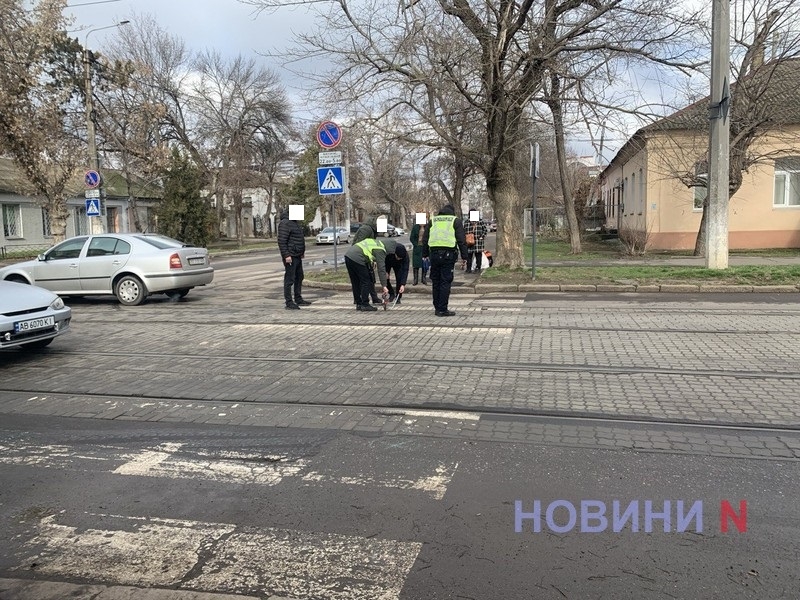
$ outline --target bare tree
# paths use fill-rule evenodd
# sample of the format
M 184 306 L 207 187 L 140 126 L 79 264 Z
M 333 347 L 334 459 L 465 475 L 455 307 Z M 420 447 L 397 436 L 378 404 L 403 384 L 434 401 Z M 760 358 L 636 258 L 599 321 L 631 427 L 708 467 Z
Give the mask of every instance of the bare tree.
M 83 114 L 78 103 L 80 96 L 78 69 L 79 45 L 65 35 L 66 22 L 62 14 L 65 0 L 41 0 L 30 7 L 29 3 L 18 0 L 0 0 L 0 94 L 0 149 L 10 154 L 26 176 L 30 184 L 30 191 L 41 197 L 43 206 L 49 216 L 51 231 L 55 243 L 63 240 L 66 233 L 68 184 L 75 176 L 79 165 L 86 164 L 85 144 L 81 137 Z
M 683 19 L 674 17 L 674 3 L 660 0 L 410 0 L 393 9 L 380 2 L 351 4 L 345 0 L 330 0 L 336 10 L 323 14 L 324 33 L 302 37 L 303 48 L 337 62 L 336 77 L 324 83 L 331 89 L 347 90 L 348 97 L 355 105 L 378 101 L 388 112 L 407 109 L 416 113 L 419 131 L 439 138 L 439 145 L 476 164 L 486 179 L 486 187 L 498 219 L 498 264 L 519 267 L 523 265 L 522 218 L 525 201 L 514 184 L 516 155 L 529 145 L 521 135 L 523 118 L 548 77 L 552 61 L 593 52 L 626 52 L 656 59 L 667 43 L 676 44 L 684 37 Z M 445 126 L 456 113 L 466 118 L 475 134 L 459 141 Z M 280 7 L 278 0 L 242 0 L 265 10 Z M 654 41 L 641 41 L 642 31 L 659 31 Z M 452 104 L 443 102 L 458 94 L 462 101 Z

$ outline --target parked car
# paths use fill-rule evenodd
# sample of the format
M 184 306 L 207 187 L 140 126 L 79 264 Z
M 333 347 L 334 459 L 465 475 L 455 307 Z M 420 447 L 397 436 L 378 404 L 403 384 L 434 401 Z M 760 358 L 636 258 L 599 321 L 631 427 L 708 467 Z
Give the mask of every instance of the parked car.
M 391 224 L 387 224 L 387 231 L 378 233 L 378 236 L 389 237 L 394 237 L 397 235 L 395 226 Z
M 493 231 L 492 232 L 497 230 L 497 221 L 493 219 L 489 224 L 488 229 L 489 231 Z
M 396 227 L 395 225 L 395 234 L 398 236 L 405 235 L 406 233 L 404 229 L 399 227 Z
M 316 245 L 325 244 L 340 244 L 343 242 L 349 244 L 350 242 L 350 233 L 346 227 L 338 227 L 334 240 L 334 227 L 325 227 L 316 237 Z
M 351 222 L 350 226 L 350 230 L 351 234 L 355 234 L 361 226 L 362 224 L 358 222 Z
M 41 287 L 6 281 L 0 281 L 0 348 L 20 347 L 33 349 L 42 348 L 50 344 L 54 338 L 69 331 L 71 317 L 71 309 L 67 307 L 59 296 Z
M 135 233 L 131 234 L 104 234 L 73 237 L 49 249 L 35 260 L 18 263 L 0 269 L 0 280 L 13 281 L 40 286 L 62 296 L 115 295 L 121 304 L 131 306 L 140 305 L 150 294 L 163 293 L 176 300 L 185 296 L 192 288 L 208 284 L 213 280 L 214 270 L 210 263 L 207 249 L 188 245 L 167 236 Z

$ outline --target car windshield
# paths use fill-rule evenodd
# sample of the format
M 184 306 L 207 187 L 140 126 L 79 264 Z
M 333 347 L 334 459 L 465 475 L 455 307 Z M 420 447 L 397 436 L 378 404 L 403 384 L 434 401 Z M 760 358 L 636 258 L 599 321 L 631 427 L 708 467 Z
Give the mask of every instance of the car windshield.
M 327 227 L 323 229 L 321 233 L 326 234 L 334 233 L 332 232 L 334 231 L 332 227 Z

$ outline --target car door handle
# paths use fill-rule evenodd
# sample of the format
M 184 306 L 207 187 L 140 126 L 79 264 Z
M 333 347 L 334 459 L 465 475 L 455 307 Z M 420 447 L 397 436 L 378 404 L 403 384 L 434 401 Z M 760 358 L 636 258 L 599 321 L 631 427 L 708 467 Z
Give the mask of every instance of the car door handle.
M 76 269 L 78 268 L 78 264 L 76 263 L 72 263 L 68 266 L 72 269 Z
M 122 264 L 123 263 L 119 260 L 114 260 L 113 262 L 112 260 L 112 265 L 117 266 Z

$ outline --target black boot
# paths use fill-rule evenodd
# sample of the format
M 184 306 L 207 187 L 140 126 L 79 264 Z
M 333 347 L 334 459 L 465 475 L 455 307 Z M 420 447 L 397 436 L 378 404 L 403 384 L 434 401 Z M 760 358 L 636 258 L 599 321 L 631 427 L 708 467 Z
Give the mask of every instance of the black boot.
M 428 285 L 427 280 L 427 270 L 425 270 L 423 269 L 422 273 L 422 277 L 421 282 L 423 285 Z
M 414 268 L 413 271 L 413 285 L 417 285 L 419 281 L 419 273 L 420 269 L 418 268 Z

